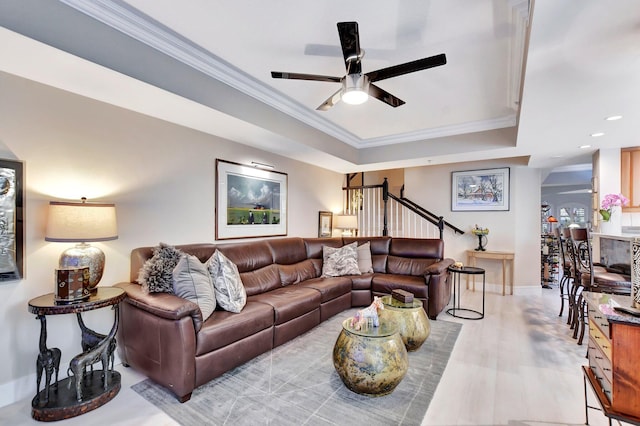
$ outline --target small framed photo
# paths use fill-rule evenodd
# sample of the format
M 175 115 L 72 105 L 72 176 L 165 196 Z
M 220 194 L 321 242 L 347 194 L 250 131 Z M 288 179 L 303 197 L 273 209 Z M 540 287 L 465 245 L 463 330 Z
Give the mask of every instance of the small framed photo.
M 329 211 L 319 211 L 318 237 L 332 237 L 332 221 L 333 213 Z
M 511 208 L 509 207 L 510 191 L 510 169 L 508 168 L 500 168 L 468 171 L 452 172 L 452 211 L 507 211 Z

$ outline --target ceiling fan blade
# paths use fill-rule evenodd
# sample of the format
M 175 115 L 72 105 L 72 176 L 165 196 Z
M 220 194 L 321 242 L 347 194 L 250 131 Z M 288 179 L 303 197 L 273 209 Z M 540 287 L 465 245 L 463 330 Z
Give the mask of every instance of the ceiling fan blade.
M 406 102 L 398 98 L 377 86 L 373 84 L 369 84 L 369 96 L 376 98 L 385 103 L 395 108 L 404 104 Z
M 397 65 L 370 72 L 366 74 L 371 82 L 378 81 L 418 71 L 439 66 L 446 64 L 446 55 L 444 54 L 437 55 L 402 64 Z
M 321 111 L 325 111 L 329 109 L 336 104 L 341 100 L 341 93 L 342 89 L 340 89 L 332 95 L 324 102 L 318 107 L 315 109 Z
M 272 70 L 271 74 L 272 78 L 281 79 L 287 79 L 310 80 L 315 81 L 336 82 L 340 83 L 342 78 L 343 77 L 326 76 L 322 75 L 308 74 L 299 73 L 279 72 L 273 72 Z
M 361 51 L 359 41 L 358 22 L 338 22 L 337 25 L 347 74 L 361 73 L 361 65 L 360 61 L 361 55 Z

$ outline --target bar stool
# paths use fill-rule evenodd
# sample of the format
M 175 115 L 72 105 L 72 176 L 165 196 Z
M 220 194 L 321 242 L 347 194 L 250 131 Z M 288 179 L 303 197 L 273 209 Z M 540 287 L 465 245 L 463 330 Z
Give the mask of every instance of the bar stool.
M 556 228 L 554 231 L 558 241 L 558 243 L 562 265 L 562 278 L 559 284 L 561 304 L 559 315 L 562 316 L 566 299 L 569 306 L 568 311 L 568 316 L 570 316 L 571 309 L 570 288 L 570 282 L 573 278 L 572 273 L 571 260 L 567 252 L 567 240 L 563 235 L 560 228 Z M 562 231 L 566 229 L 568 233 L 568 228 L 563 228 Z
M 622 295 L 631 295 L 631 276 L 609 271 L 603 265 L 595 264 L 592 260 L 592 250 L 589 233 L 586 228 L 570 228 L 570 232 L 573 244 L 574 252 L 574 260 L 576 275 L 574 280 L 579 281 L 583 291 L 590 291 Z M 580 318 L 574 318 L 575 327 L 573 337 L 578 339 L 578 344 L 582 344 L 585 328 L 585 321 L 587 320 L 586 305 L 581 293 L 581 291 L 575 303 L 574 315 L 578 315 Z

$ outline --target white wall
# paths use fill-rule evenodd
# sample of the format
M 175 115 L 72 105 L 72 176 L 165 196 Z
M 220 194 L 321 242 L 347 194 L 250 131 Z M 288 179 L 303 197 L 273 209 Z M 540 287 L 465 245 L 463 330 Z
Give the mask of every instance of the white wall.
M 106 252 L 106 266 L 101 286 L 129 280 L 129 251 L 138 246 L 155 245 L 160 241 L 172 244 L 214 241 L 215 158 L 248 164 L 252 160 L 274 165 L 276 170 L 288 173 L 288 236 L 317 237 L 318 210 L 338 211 L 342 206 L 342 175 L 138 114 L 5 74 L 0 72 L 0 158 L 23 160 L 25 168 L 25 280 L 0 284 L 0 370 L 0 405 L 35 394 L 35 362 L 38 351 L 39 322 L 26 309 L 31 298 L 53 291 L 53 274 L 59 254 L 69 245 L 44 242 L 44 230 L 47 207 L 49 200 L 78 199 L 84 195 L 91 201 L 105 201 L 117 203 L 119 240 L 96 244 Z M 48 316 L 48 345 L 62 349 L 61 373 L 64 378 L 68 361 L 80 351 L 80 334 L 73 315 Z M 107 308 L 85 314 L 88 324 L 103 333 L 109 330 L 113 315 Z
M 446 220 L 464 231 L 465 235 L 459 235 L 445 227 L 445 256 L 467 263 L 466 251 L 476 248 L 478 244 L 477 237 L 469 232 L 474 225 L 489 228 L 488 243 L 487 249 L 491 250 L 515 252 L 515 262 L 514 293 L 540 289 L 540 170 L 519 166 L 487 161 L 479 162 L 420 167 L 405 169 L 405 196 L 436 214 L 444 216 Z M 451 172 L 501 167 L 510 166 L 511 184 L 510 211 L 474 212 L 451 212 Z M 500 263 L 493 261 L 478 261 L 478 266 L 485 268 L 488 287 L 492 291 L 501 291 L 502 276 Z

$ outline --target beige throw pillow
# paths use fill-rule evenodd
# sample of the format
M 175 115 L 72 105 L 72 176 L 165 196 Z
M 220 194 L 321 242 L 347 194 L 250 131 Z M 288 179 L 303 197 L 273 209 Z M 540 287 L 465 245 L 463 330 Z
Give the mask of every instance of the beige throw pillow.
M 207 268 L 195 255 L 183 254 L 177 264 L 172 273 L 173 279 L 173 290 L 176 295 L 196 303 L 200 308 L 204 321 L 214 312 L 216 305 L 216 301 L 214 289 L 211 277 Z
M 357 247 L 358 265 L 359 271 L 364 274 L 365 273 L 372 273 L 373 271 L 372 259 L 370 247 L 370 243 L 368 240 L 366 243 L 361 245 Z
M 217 302 L 220 307 L 225 310 L 236 313 L 240 313 L 246 303 L 247 295 L 239 274 L 237 266 L 219 251 L 217 249 L 207 262 L 207 266 L 213 282 Z
M 347 275 L 360 275 L 361 273 L 358 267 L 357 243 L 355 242 L 339 248 L 335 248 L 327 246 L 323 246 L 323 256 L 322 277 L 331 277 Z

